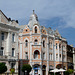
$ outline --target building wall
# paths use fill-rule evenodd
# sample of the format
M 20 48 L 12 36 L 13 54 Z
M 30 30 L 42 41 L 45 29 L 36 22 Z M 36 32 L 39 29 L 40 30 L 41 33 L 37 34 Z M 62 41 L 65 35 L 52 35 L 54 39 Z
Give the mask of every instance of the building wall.
M 57 67 L 57 65 L 61 64 L 62 65 L 63 63 L 63 66 L 66 70 L 67 68 L 67 52 L 66 54 L 67 50 L 66 48 L 67 44 L 66 39 L 62 38 L 58 32 L 56 30 L 56 32 L 50 29 L 48 29 L 43 26 L 43 27 L 39 25 L 37 21 L 36 20 L 36 24 L 35 25 L 35 21 L 31 22 L 34 23 L 32 26 L 28 25 L 24 26 L 22 30 L 19 34 L 19 59 L 23 59 L 27 60 L 25 56 L 25 53 L 28 52 L 28 57 L 29 63 L 32 67 L 32 72 L 30 72 L 34 75 L 34 66 L 37 64 L 40 68 L 41 69 L 37 71 L 40 71 L 40 74 L 42 75 L 43 71 L 42 71 L 43 69 L 42 68 L 44 64 L 46 66 L 45 71 L 46 69 L 46 75 L 48 75 L 48 71 L 52 68 L 53 70 L 54 66 Z M 36 50 L 38 53 L 38 57 L 37 59 L 33 58 L 35 57 Z M 25 44 L 26 46 L 26 42 L 24 41 L 28 40 L 28 45 L 26 48 Z M 37 34 L 35 28 L 35 26 L 37 29 Z M 56 34 L 51 34 L 51 32 L 53 32 Z M 37 44 L 36 45 L 35 40 L 37 40 Z M 34 14 L 32 16 L 36 18 Z M 43 46 L 43 41 L 45 41 L 44 44 Z M 65 57 L 64 58 L 64 59 L 61 58 Z M 57 45 L 57 49 L 56 47 Z M 33 28 L 30 28 L 31 27 Z M 59 38 L 61 39 L 58 39 Z
M 0 10 L 0 62 L 3 62 L 6 63 L 6 66 L 7 66 L 7 72 L 10 72 L 11 66 L 12 63 L 14 63 L 14 65 L 13 68 L 15 68 L 15 72 L 18 72 L 18 32 L 19 32 L 19 27 L 18 27 L 18 24 L 15 21 L 13 25 L 13 21 L 10 20 L 9 22 L 8 18 L 4 15 L 4 13 Z M 14 56 L 12 56 L 12 47 L 14 49 Z M 12 42 L 13 34 L 14 34 L 14 40 Z M 4 39 L 2 40 L 2 37 L 4 37 Z M 2 50 L 2 49 L 4 49 Z M 1 52 L 1 51 L 3 51 Z M 3 52 L 3 53 L 2 53 Z M 2 55 L 1 55 L 2 54 Z

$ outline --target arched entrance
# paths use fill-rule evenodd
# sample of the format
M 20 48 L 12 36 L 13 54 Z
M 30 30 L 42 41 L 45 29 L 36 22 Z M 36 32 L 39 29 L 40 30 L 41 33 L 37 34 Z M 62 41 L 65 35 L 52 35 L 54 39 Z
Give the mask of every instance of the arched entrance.
M 34 68 L 34 75 L 39 75 L 40 65 L 36 64 L 35 64 L 33 68 Z
M 44 64 L 42 67 L 43 75 L 46 75 L 46 66 Z
M 63 67 L 63 65 L 61 64 L 59 64 L 55 67 L 59 69 Z

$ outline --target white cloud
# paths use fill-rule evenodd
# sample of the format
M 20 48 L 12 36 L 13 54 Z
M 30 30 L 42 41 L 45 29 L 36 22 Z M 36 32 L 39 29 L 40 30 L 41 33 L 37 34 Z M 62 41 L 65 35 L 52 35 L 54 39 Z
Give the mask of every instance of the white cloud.
M 25 19 L 23 18 L 28 19 L 31 14 L 33 9 L 34 9 L 40 19 L 46 19 L 47 20 L 55 17 L 59 17 L 62 18 L 62 19 L 66 24 L 65 28 L 66 27 L 74 27 L 75 29 L 75 20 L 74 22 L 75 18 L 75 7 L 74 9 L 75 5 L 75 0 L 6 0 L 6 3 L 5 1 L 4 3 L 5 0 L 1 0 L 0 3 L 1 10 L 9 17 L 9 16 L 13 18 L 11 19 Z

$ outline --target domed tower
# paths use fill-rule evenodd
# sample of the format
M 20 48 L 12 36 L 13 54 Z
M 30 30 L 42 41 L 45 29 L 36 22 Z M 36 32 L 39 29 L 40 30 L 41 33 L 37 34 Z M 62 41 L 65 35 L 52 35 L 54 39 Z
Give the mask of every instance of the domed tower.
M 31 29 L 35 23 L 36 24 L 39 25 L 38 18 L 33 9 L 33 13 L 30 17 L 28 25 Z

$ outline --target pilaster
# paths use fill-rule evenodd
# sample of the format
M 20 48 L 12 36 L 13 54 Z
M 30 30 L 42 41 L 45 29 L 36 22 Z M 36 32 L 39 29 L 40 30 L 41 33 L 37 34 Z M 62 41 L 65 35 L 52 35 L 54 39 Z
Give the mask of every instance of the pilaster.
M 10 56 L 11 54 L 11 38 L 10 40 L 11 36 L 11 32 L 8 32 L 7 39 L 7 43 L 6 48 L 7 52 L 7 56 Z
M 48 40 L 48 34 L 47 37 L 47 64 L 46 71 L 46 75 L 48 75 L 49 67 L 49 50 L 48 45 L 49 47 Z

